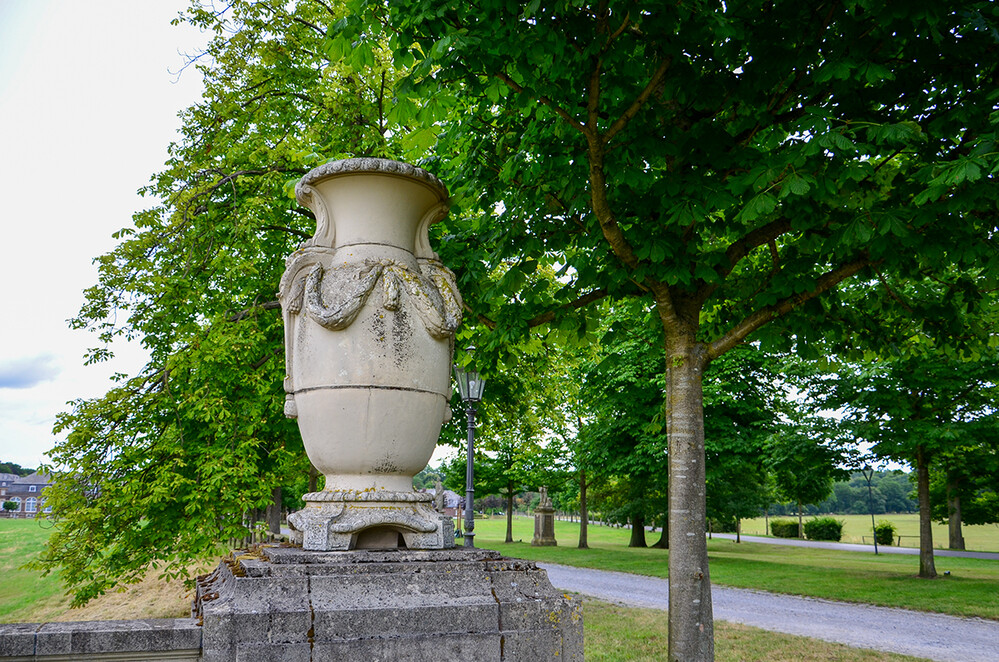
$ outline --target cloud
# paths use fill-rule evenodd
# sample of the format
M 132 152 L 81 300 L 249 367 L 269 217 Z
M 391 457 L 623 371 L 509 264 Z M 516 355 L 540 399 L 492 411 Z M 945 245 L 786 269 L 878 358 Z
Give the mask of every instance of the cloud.
M 26 357 L 0 360 L 0 388 L 19 389 L 26 389 L 31 388 L 41 383 L 54 379 L 62 370 L 55 364 L 55 357 L 50 354 L 41 354 L 34 357 Z

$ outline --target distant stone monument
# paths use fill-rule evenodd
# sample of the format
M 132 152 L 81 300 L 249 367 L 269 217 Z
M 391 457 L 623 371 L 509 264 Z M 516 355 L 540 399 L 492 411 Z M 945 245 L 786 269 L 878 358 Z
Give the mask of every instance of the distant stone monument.
M 279 294 L 284 316 L 287 364 L 285 414 L 297 420 L 310 461 L 326 476 L 325 489 L 305 495 L 305 508 L 288 518 L 297 547 L 265 545 L 232 554 L 212 574 L 199 579 L 192 613 L 203 623 L 201 658 L 204 662 L 356 660 L 532 662 L 583 660 L 581 603 L 552 588 L 546 573 L 531 562 L 505 558 L 494 551 L 454 547 L 453 520 L 434 509 L 445 490 L 438 481 L 435 495 L 413 491 L 412 477 L 428 464 L 442 426 L 450 417 L 450 363 L 463 305 L 452 274 L 429 247 L 428 227 L 448 213 L 448 194 L 442 182 L 421 168 L 384 159 L 364 158 L 327 163 L 304 176 L 296 189 L 297 199 L 316 213 L 316 234 L 288 258 Z
M 532 546 L 557 546 L 554 531 L 554 509 L 546 486 L 540 487 L 540 500 L 538 505 L 535 509 L 535 527 L 534 536 L 531 543 Z
M 434 508 L 439 514 L 444 512 L 446 503 L 444 489 L 441 481 L 439 478 L 435 481 L 434 494 Z

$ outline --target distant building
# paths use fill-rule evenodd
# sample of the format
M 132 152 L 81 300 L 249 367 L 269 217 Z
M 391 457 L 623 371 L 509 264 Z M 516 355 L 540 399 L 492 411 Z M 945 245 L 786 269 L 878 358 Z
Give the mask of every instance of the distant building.
M 46 513 L 51 513 L 51 507 L 45 505 L 45 499 L 42 493 L 51 481 L 46 473 L 35 472 L 23 477 L 12 474 L 0 474 L 0 502 L 14 502 L 18 507 L 12 511 L 5 510 L 1 511 L 6 517 L 21 518 L 35 517 L 39 511 Z

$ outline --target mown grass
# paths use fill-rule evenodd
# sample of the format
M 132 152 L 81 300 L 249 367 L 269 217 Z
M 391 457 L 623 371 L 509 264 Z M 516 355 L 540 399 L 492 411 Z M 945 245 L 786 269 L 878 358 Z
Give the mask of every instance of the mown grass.
M 934 580 L 918 579 L 918 556 L 882 555 L 780 546 L 715 539 L 708 542 L 711 578 L 715 584 L 965 616 L 999 619 L 999 561 L 937 557 L 936 566 L 941 576 Z M 504 544 L 505 520 L 476 520 L 476 546 L 495 549 L 506 555 L 574 566 L 620 571 L 659 577 L 667 577 L 668 550 L 627 548 L 630 531 L 600 526 L 589 526 L 589 550 L 577 550 L 579 524 L 559 521 L 555 524 L 559 547 L 531 547 L 529 542 L 533 534 L 533 521 L 529 518 L 515 518 L 514 539 L 522 542 Z M 656 534 L 648 536 L 650 544 L 658 538 Z
M 668 641 L 666 612 L 659 610 L 625 607 L 592 600 L 584 600 L 584 651 L 587 662 L 645 662 L 665 659 Z M 850 647 L 799 636 L 771 632 L 738 624 L 719 622 L 715 624 L 716 662 L 870 662 L 875 661 L 896 662 L 913 661 L 919 658 Z
M 999 552 L 999 525 L 988 525 L 962 526 L 967 550 Z M 844 525 L 842 542 L 872 544 L 871 521 L 870 515 L 833 515 L 835 519 L 842 520 Z M 896 526 L 897 534 L 902 536 L 902 547 L 919 547 L 919 527 L 918 514 L 888 514 L 875 516 L 876 521 L 890 521 Z M 767 535 L 765 518 L 755 518 L 742 521 L 742 533 L 748 535 Z M 948 529 L 946 525 L 933 523 L 933 540 L 935 549 L 945 549 L 948 545 Z

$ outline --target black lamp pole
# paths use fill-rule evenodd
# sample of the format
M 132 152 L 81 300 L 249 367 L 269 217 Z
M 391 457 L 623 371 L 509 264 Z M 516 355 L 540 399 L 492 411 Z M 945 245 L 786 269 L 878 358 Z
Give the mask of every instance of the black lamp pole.
M 867 482 L 869 490 L 869 507 L 872 523 L 872 529 L 874 544 L 874 551 L 875 555 L 878 555 L 877 538 L 877 532 L 875 522 L 872 489 L 872 481 L 874 470 L 870 465 L 865 465 L 862 470 L 862 472 Z
M 474 464 L 473 460 L 474 454 L 474 442 L 475 420 L 477 412 L 473 402 L 466 400 L 467 430 L 467 452 L 465 514 L 464 546 L 468 548 L 474 548 Z
M 485 381 L 475 369 L 470 361 L 468 365 L 464 370 L 455 363 L 454 369 L 460 396 L 466 407 L 467 425 L 467 456 L 466 479 L 465 518 L 464 547 L 469 548 L 474 548 L 474 467 L 473 463 L 474 455 L 474 440 L 475 422 L 477 411 L 475 404 L 481 401 Z M 465 350 L 470 356 L 474 350 L 474 347 L 469 347 Z

